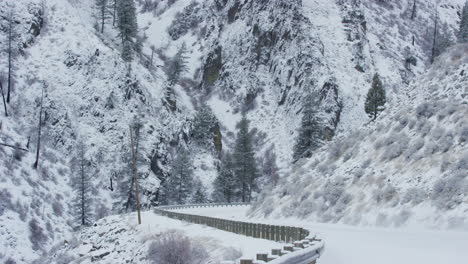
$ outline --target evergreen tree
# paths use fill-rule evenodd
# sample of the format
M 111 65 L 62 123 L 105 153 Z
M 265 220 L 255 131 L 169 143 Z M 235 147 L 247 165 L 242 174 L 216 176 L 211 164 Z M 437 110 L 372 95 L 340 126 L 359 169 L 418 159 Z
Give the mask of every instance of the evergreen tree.
M 193 177 L 192 162 L 189 155 L 188 151 L 181 147 L 177 152 L 178 153 L 175 159 L 172 164 L 169 178 L 166 180 L 165 185 L 166 189 L 165 192 L 167 199 L 170 203 L 182 204 L 186 203 L 192 192 Z
M 97 18 L 100 24 L 100 32 L 103 33 L 104 33 L 104 29 L 105 25 L 109 19 L 113 17 L 112 14 L 111 8 L 109 2 L 109 0 L 95 0 L 95 4 L 97 12 Z
M 179 82 L 180 79 L 182 74 L 188 71 L 187 61 L 188 57 L 186 55 L 188 51 L 185 43 L 183 43 L 173 58 L 170 59 L 165 65 L 165 72 L 167 76 L 167 83 L 168 87 L 172 87 Z
M 74 213 L 78 220 L 80 226 L 84 226 L 89 225 L 92 218 L 92 214 L 91 203 L 92 203 L 91 194 L 92 186 L 90 177 L 88 173 L 89 162 L 85 156 L 86 149 L 84 143 L 79 143 L 77 149 L 76 156 L 72 160 L 72 168 L 75 172 L 75 176 L 72 180 L 72 185 L 75 194 L 75 198 L 73 204 Z
M 279 180 L 279 171 L 278 167 L 276 163 L 276 155 L 274 151 L 274 145 L 265 151 L 265 153 L 262 166 L 262 170 L 263 178 L 266 184 L 274 186 L 276 186 Z
M 436 12 L 434 19 L 433 43 L 432 46 L 431 58 L 430 60 L 431 64 L 434 63 L 436 57 L 437 57 L 443 53 L 446 49 L 452 45 L 453 45 L 453 41 L 451 35 L 449 27 L 446 23 L 441 23 L 440 20 L 439 15 L 437 9 Z
M 322 142 L 322 126 L 321 121 L 318 116 L 316 108 L 318 103 L 314 94 L 307 95 L 303 104 L 303 114 L 300 127 L 298 131 L 298 135 L 293 150 L 293 160 L 296 161 L 302 158 L 309 157 L 312 155 L 312 152 L 320 147 Z
M 192 137 L 196 143 L 200 146 L 208 148 L 213 147 L 214 130 L 219 122 L 209 106 L 203 105 L 199 111 L 196 114 L 193 121 Z
M 119 35 L 122 41 L 122 58 L 128 62 L 132 60 L 135 47 L 135 42 L 137 35 L 138 29 L 136 13 L 136 9 L 135 5 L 134 0 L 118 0 L 117 3 L 117 24 L 119 31 Z
M 252 141 L 252 136 L 249 130 L 249 122 L 244 111 L 241 121 L 237 125 L 238 130 L 236 140 L 233 157 L 234 161 L 235 173 L 237 180 L 240 186 L 242 202 L 247 202 L 251 201 L 252 193 L 256 187 L 255 183 L 257 176 L 257 167 Z
M 461 43 L 467 43 L 468 41 L 468 1 L 467 1 L 464 6 L 462 10 L 461 16 L 461 20 L 460 27 L 458 34 L 458 41 Z
M 375 74 L 373 78 L 372 86 L 367 95 L 365 105 L 365 110 L 366 112 L 372 120 L 375 120 L 380 112 L 381 112 L 385 109 L 384 106 L 386 102 L 386 95 L 385 90 L 381 81 L 378 74 Z
M 197 179 L 195 182 L 194 187 L 195 192 L 194 193 L 191 202 L 196 204 L 200 204 L 207 203 L 208 201 L 207 197 L 206 190 L 201 181 Z
M 221 160 L 220 168 L 217 177 L 213 183 L 214 189 L 214 199 L 219 202 L 226 202 L 230 203 L 236 200 L 236 196 L 239 190 L 238 186 L 238 182 L 236 179 L 234 164 L 233 158 L 231 154 L 226 153 Z

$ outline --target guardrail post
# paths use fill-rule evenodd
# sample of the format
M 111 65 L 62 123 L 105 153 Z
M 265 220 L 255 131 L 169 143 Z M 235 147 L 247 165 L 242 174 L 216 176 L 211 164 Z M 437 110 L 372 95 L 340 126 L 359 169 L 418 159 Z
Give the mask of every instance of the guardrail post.
M 240 264 L 253 264 L 253 260 L 249 259 L 241 259 L 240 262 Z

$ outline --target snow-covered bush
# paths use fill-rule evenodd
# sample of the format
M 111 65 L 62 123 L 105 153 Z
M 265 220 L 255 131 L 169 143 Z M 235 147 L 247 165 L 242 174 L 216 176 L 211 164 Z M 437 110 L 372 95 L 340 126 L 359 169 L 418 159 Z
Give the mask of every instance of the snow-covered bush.
M 322 199 L 323 203 L 322 204 L 322 209 L 326 210 L 337 205 L 338 201 L 343 197 L 343 203 L 347 204 L 351 200 L 351 196 L 347 193 L 345 189 L 344 178 L 338 177 L 332 181 L 328 181 L 321 189 L 317 190 L 314 194 L 314 199 Z
M 446 178 L 443 178 L 436 181 L 433 187 L 432 194 L 433 203 L 440 209 L 452 209 L 463 202 L 463 195 L 467 190 L 467 183 L 465 179 L 467 175 L 466 176 L 466 172 L 456 172 L 452 175 Z
M 464 125 L 459 127 L 457 132 L 459 139 L 459 141 L 460 143 L 464 142 L 468 142 L 468 125 L 466 124 Z
M 8 209 L 12 209 L 12 204 L 11 199 L 12 197 L 10 192 L 6 189 L 1 189 L 0 192 L 0 216 L 2 216 L 5 210 Z
M 418 118 L 418 119 L 422 117 L 429 118 L 433 116 L 435 114 L 436 110 L 434 104 L 433 104 L 429 102 L 425 102 L 416 107 L 416 114 Z
M 29 238 L 32 245 L 32 249 L 34 250 L 38 250 L 42 248 L 43 243 L 45 243 L 48 239 L 47 235 L 44 232 L 43 228 L 40 226 L 38 221 L 34 218 L 29 221 L 29 226 L 30 234 Z
M 386 144 L 390 143 L 381 157 L 385 160 L 390 160 L 394 159 L 398 157 L 406 150 L 408 146 L 409 140 L 408 136 L 405 134 L 392 134 L 392 136 L 388 138 L 385 142 Z
M 158 264 L 198 264 L 205 263 L 208 256 L 207 251 L 199 244 L 191 240 L 186 236 L 176 231 L 169 231 L 163 233 L 149 246 L 148 257 L 151 263 Z
M 374 189 L 373 196 L 374 200 L 378 203 L 382 203 L 382 202 L 386 203 L 396 199 L 398 195 L 398 191 L 397 190 L 393 185 L 389 184 L 384 188 L 379 188 L 375 190 Z
M 408 147 L 405 152 L 403 156 L 407 159 L 405 160 L 411 160 L 414 154 L 424 147 L 425 141 L 423 138 L 416 138 L 416 139 L 410 142 L 409 141 Z
M 403 197 L 402 196 L 401 203 L 404 204 L 410 203 L 413 205 L 417 205 L 424 201 L 427 197 L 427 196 L 426 192 L 422 189 L 416 188 L 412 187 L 414 188 L 409 188 Z
M 227 248 L 226 248 L 223 253 L 223 260 L 232 261 L 236 260 L 242 257 L 242 252 L 235 248 L 231 247 Z
M 399 227 L 405 224 L 410 217 L 411 216 L 411 212 L 407 210 L 403 210 L 397 215 L 395 215 L 393 220 L 396 227 Z

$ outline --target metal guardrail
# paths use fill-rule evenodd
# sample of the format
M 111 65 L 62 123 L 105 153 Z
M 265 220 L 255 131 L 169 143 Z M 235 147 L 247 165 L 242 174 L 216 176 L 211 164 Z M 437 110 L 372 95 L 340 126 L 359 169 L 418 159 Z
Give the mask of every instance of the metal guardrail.
M 310 236 L 310 232 L 304 228 L 253 223 L 190 214 L 175 212 L 173 210 L 193 208 L 210 207 L 235 206 L 242 206 L 249 205 L 249 203 L 214 203 L 212 204 L 200 204 L 161 206 L 154 209 L 155 213 L 171 218 L 196 224 L 205 225 L 225 231 L 256 238 L 271 240 L 276 242 L 291 243 L 280 249 L 273 249 L 271 254 L 257 254 L 257 261 L 264 261 L 262 262 L 255 262 L 254 260 L 244 259 L 240 260 L 240 264 L 248 264 L 270 262 L 273 264 L 308 264 L 315 263 L 320 256 L 325 244 L 320 240 Z M 227 264 L 234 262 L 223 262 Z

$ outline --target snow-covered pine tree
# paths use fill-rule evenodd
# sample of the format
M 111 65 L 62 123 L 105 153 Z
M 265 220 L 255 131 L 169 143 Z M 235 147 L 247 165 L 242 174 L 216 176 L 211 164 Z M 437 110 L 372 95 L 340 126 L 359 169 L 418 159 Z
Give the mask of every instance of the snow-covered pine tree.
M 461 20 L 460 27 L 458 34 L 458 42 L 463 43 L 467 43 L 468 41 L 468 2 L 467 0 L 462 10 L 461 16 Z
M 431 56 L 430 60 L 431 64 L 434 63 L 436 57 L 437 57 L 443 53 L 447 48 L 454 44 L 454 42 L 452 39 L 449 27 L 446 23 L 442 23 L 440 20 L 438 11 L 437 10 L 434 19 L 434 23 L 433 40 Z
M 191 134 L 193 139 L 196 144 L 202 147 L 205 147 L 209 149 L 213 147 L 214 141 L 213 142 L 214 134 L 214 130 L 218 123 L 218 121 L 216 117 L 209 106 L 203 105 L 200 109 L 196 114 L 193 121 L 192 133 Z
M 381 80 L 378 74 L 375 74 L 373 78 L 372 86 L 367 95 L 365 105 L 365 110 L 366 112 L 372 120 L 375 120 L 380 112 L 381 112 L 385 109 L 384 106 L 386 102 L 386 93 Z
M 206 189 L 203 184 L 199 179 L 195 179 L 197 180 L 194 180 L 193 188 L 194 192 L 191 201 L 192 203 L 199 204 L 207 203 L 208 201 L 206 190 Z
M 170 174 L 168 178 L 165 183 L 165 192 L 167 199 L 169 203 L 183 204 L 187 202 L 192 192 L 193 180 L 193 176 L 192 161 L 187 150 L 182 147 L 180 147 L 177 152 L 177 155 L 172 164 Z
M 213 193 L 213 199 L 218 202 L 226 202 L 230 203 L 237 200 L 237 194 L 239 193 L 238 182 L 235 175 L 234 164 L 232 154 L 228 153 L 225 153 L 221 160 L 220 168 L 217 177 L 213 183 L 214 190 Z
M 293 160 L 296 161 L 302 158 L 309 157 L 311 156 L 313 151 L 320 147 L 322 143 L 322 126 L 321 121 L 317 113 L 318 102 L 317 101 L 318 96 L 312 93 L 307 95 L 303 103 L 303 108 L 302 110 L 303 114 L 300 127 L 298 131 L 298 135 L 293 150 Z
M 182 74 L 188 71 L 187 61 L 188 57 L 186 55 L 188 51 L 185 42 L 180 46 L 180 47 L 174 57 L 169 60 L 168 61 L 165 66 L 165 72 L 167 76 L 167 83 L 168 87 L 172 87 L 179 82 L 180 78 Z
M 107 21 L 113 17 L 109 0 L 95 0 L 95 5 L 96 9 L 97 19 L 100 25 L 100 29 L 99 29 L 101 33 L 104 33 L 104 28 Z
M 241 197 L 242 202 L 247 202 L 251 201 L 252 195 L 253 190 L 256 188 L 255 184 L 258 172 L 252 141 L 252 136 L 249 130 L 249 121 L 246 116 L 246 112 L 243 112 L 241 121 L 237 125 L 238 130 L 237 132 L 235 146 L 233 155 L 234 161 L 235 174 L 240 187 Z
M 268 185 L 275 186 L 276 186 L 279 180 L 279 171 L 278 167 L 276 163 L 276 154 L 274 150 L 274 145 L 273 145 L 265 151 L 264 157 L 262 165 L 263 182 Z
M 91 196 L 92 184 L 87 169 L 89 165 L 89 161 L 85 158 L 86 152 L 86 148 L 84 143 L 80 142 L 77 147 L 76 154 L 72 159 L 72 167 L 75 176 L 72 179 L 71 183 L 74 190 L 75 195 L 73 205 L 73 212 L 76 217 L 79 224 L 78 226 L 84 226 L 89 225 L 92 218 L 92 210 L 91 206 L 92 202 Z
M 117 3 L 117 24 L 119 31 L 119 36 L 122 41 L 122 56 L 123 60 L 128 62 L 132 61 L 135 45 L 135 40 L 137 36 L 138 29 L 136 11 L 134 0 L 118 0 Z

